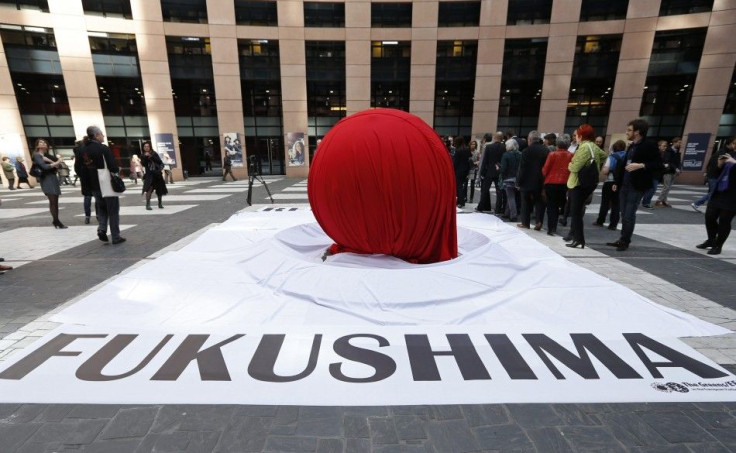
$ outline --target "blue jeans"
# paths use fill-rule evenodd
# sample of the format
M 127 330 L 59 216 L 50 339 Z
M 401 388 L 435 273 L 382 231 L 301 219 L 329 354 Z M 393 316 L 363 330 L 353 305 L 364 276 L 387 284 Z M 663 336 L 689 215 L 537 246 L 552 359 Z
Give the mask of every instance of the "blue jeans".
M 91 202 L 92 196 L 84 196 L 83 206 L 84 210 L 85 217 L 90 217 L 91 215 Z
M 707 178 L 708 188 L 709 188 L 707 194 L 706 194 L 693 203 L 697 206 L 701 206 L 707 202 L 710 198 L 716 187 L 716 183 L 718 178 Z
M 634 188 L 631 184 L 625 183 L 620 189 L 619 200 L 620 198 L 620 204 L 622 231 L 620 241 L 627 245 L 631 242 L 636 220 L 636 212 L 641 201 L 644 195 L 644 191 L 640 191 Z
M 658 179 L 653 179 L 653 183 L 652 188 L 647 190 L 643 195 L 642 201 L 642 205 L 650 206 L 651 205 L 651 201 L 658 187 L 659 183 Z

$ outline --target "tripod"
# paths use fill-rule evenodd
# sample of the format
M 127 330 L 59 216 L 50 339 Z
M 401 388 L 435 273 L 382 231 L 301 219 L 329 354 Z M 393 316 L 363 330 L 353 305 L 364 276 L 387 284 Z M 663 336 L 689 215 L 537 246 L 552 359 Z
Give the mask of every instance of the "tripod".
M 258 181 L 262 183 L 268 194 L 272 204 L 274 203 L 274 201 L 270 191 L 264 179 L 255 171 L 250 171 L 249 174 L 249 179 L 247 195 L 247 202 L 248 206 L 252 206 L 252 190 L 254 181 Z

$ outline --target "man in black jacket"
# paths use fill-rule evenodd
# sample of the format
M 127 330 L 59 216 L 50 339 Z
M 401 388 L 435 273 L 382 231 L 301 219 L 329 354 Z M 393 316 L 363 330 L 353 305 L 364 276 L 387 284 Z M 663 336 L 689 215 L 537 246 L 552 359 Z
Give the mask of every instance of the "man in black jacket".
M 119 221 L 119 200 L 118 196 L 103 197 L 98 176 L 98 170 L 106 167 L 110 172 L 115 173 L 119 172 L 119 168 L 110 149 L 102 143 L 104 139 L 104 135 L 98 127 L 90 125 L 87 129 L 87 136 L 84 140 L 84 145 L 80 150 L 75 169 L 79 167 L 83 193 L 87 191 L 91 192 L 95 199 L 96 209 L 98 217 L 98 238 L 104 242 L 108 242 L 107 229 L 109 224 L 113 244 L 119 244 L 127 240 L 120 236 Z
M 544 187 L 544 177 L 542 173 L 542 169 L 546 160 L 549 151 L 547 147 L 542 144 L 541 136 L 538 131 L 531 131 L 528 136 L 528 147 L 522 151 L 521 160 L 517 180 L 517 184 L 521 193 L 521 207 L 520 222 L 517 226 L 521 228 L 530 228 L 531 211 L 533 206 L 536 219 L 535 230 L 539 231 L 542 227 L 546 205 L 542 199 L 542 191 Z
M 505 150 L 505 146 L 503 142 L 503 132 L 497 132 L 494 134 L 486 133 L 484 137 L 486 144 L 481 159 L 479 174 L 481 177 L 481 198 L 476 210 L 480 212 L 492 210 L 490 190 L 492 185 L 495 185 L 496 200 L 495 207 L 493 210 L 495 214 L 502 214 L 505 209 L 505 189 L 499 186 L 498 178 L 501 159 Z
M 623 165 L 617 165 L 614 177 L 615 182 L 612 189 L 619 192 L 622 229 L 620 239 L 607 245 L 616 247 L 618 252 L 627 250 L 632 238 L 636 220 L 636 211 L 644 194 L 651 186 L 654 175 L 663 168 L 661 157 L 657 146 L 653 143 L 645 140 L 648 129 L 648 123 L 642 119 L 636 119 L 629 122 L 626 133 L 627 139 L 631 142 L 627 150 Z

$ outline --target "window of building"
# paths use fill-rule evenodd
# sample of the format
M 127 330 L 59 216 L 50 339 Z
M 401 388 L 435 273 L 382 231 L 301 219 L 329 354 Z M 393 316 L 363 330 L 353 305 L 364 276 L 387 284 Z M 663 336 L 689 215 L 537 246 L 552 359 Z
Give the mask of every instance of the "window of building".
M 514 0 L 508 2 L 507 21 L 507 25 L 550 24 L 552 4 L 552 0 Z
M 656 32 L 640 111 L 640 115 L 647 119 L 650 125 L 648 136 L 653 137 L 669 138 L 682 135 L 689 108 L 693 88 L 701 57 L 707 29 L 706 28 Z
M 507 39 L 505 42 L 498 121 L 498 130 L 513 129 L 520 136 L 524 136 L 529 130 L 536 129 L 538 121 L 548 42 L 546 38 L 534 38 L 530 39 Z
M 134 35 L 126 34 L 115 34 L 103 32 L 88 32 L 90 45 L 92 54 L 108 54 L 133 56 L 137 55 L 137 49 Z
M 438 134 L 455 136 L 457 135 L 470 136 L 472 127 L 473 101 L 475 86 L 475 82 L 477 50 L 477 41 L 457 41 L 438 41 L 437 46 L 436 71 L 435 80 L 434 127 Z
M 713 5 L 713 0 L 661 0 L 660 7 L 659 16 L 678 15 L 705 12 L 711 12 Z
M 83 11 L 87 14 L 100 15 L 104 17 L 115 17 L 128 19 L 132 19 L 132 13 L 130 4 L 130 0 L 82 0 Z
M 411 27 L 412 23 L 412 3 L 381 3 L 371 3 L 371 26 L 375 28 L 392 28 Z
M 478 26 L 480 21 L 480 1 L 460 1 L 444 2 L 440 1 L 439 6 L 438 27 L 445 27 Z
M 345 41 L 305 41 L 306 56 L 307 88 L 308 132 L 311 158 L 316 144 L 316 139 L 323 137 L 338 121 L 346 115 L 345 76 Z
M 379 107 L 394 108 L 409 112 L 409 102 L 411 42 L 407 41 L 373 41 L 372 45 L 371 74 L 371 107 Z
M 4 45 L 12 47 L 18 47 L 42 49 L 56 49 L 56 44 L 53 32 L 51 28 L 13 25 L 6 25 L 4 24 L 0 26 L 0 32 L 2 39 Z
M 175 22 L 203 23 L 207 23 L 207 9 L 206 0 L 161 0 L 162 13 L 164 21 Z
M 321 2 L 304 2 L 304 22 L 306 27 L 345 27 L 345 7 L 344 3 Z
M 48 1 L 46 0 L 0 0 L 0 6 L 9 6 L 14 7 L 19 10 L 32 10 L 45 12 L 49 12 Z
M 265 26 L 278 26 L 277 4 L 276 1 L 237 0 L 235 0 L 235 11 L 236 23 L 240 25 Z
M 211 56 L 211 50 L 209 38 L 188 37 L 175 37 L 167 36 L 166 41 L 175 110 L 177 117 L 191 117 L 216 116 L 217 112 Z
M 722 115 L 719 124 L 716 141 L 716 149 L 719 149 L 726 144 L 726 141 L 731 137 L 736 136 L 736 65 L 734 69 L 730 83 L 730 86 Z
M 589 124 L 594 127 L 596 134 L 605 136 L 610 108 L 611 98 L 617 70 L 622 39 L 622 35 L 593 35 L 591 36 L 579 36 L 576 45 L 576 50 L 565 124 L 565 130 L 572 130 L 585 123 Z
M 580 22 L 591 21 L 618 20 L 627 18 L 626 17 L 628 6 L 628 0 L 611 1 L 591 0 L 583 0 L 581 7 Z

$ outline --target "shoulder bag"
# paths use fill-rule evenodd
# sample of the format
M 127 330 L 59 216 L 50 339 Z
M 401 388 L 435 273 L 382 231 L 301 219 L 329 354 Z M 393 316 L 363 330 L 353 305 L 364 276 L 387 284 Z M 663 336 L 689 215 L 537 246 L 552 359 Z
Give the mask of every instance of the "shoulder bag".
M 121 193 L 126 190 L 124 182 L 118 173 L 113 173 L 108 170 L 105 159 L 103 154 L 104 169 L 97 169 L 100 190 L 103 197 L 119 197 Z
M 589 162 L 578 173 L 579 185 L 584 188 L 590 189 L 596 187 L 599 181 L 599 173 L 592 147 L 588 146 L 587 148 L 590 152 L 591 158 Z M 582 151 L 582 149 L 579 149 L 578 152 Z

